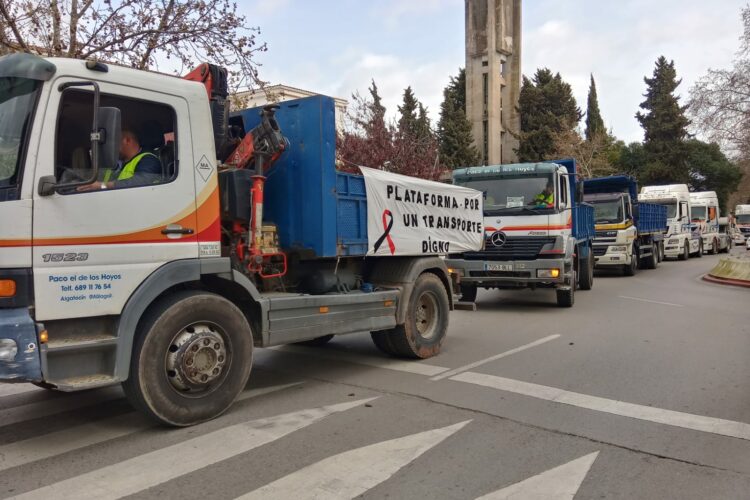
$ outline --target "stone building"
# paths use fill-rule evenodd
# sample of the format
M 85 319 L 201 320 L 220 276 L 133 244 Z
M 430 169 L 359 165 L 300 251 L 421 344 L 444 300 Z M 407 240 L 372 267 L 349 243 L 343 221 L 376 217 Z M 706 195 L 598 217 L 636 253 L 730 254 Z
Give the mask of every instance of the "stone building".
M 471 123 L 475 142 L 485 165 L 517 162 L 518 139 L 512 134 L 520 131 L 520 118 L 517 108 L 521 84 L 521 0 L 465 0 L 466 73 L 467 117 Z

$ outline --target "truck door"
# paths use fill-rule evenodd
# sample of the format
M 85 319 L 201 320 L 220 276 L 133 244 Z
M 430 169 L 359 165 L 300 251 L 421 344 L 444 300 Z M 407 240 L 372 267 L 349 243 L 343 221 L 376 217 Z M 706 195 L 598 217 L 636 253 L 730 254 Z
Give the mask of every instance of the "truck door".
M 46 320 L 119 314 L 127 300 L 145 278 L 165 263 L 180 259 L 197 258 L 195 177 L 189 137 L 191 132 L 187 103 L 180 97 L 99 81 L 101 105 L 121 109 L 123 137 L 120 165 L 100 165 L 99 182 L 85 187 L 62 190 L 43 197 L 35 188 L 33 211 L 33 264 L 37 320 Z M 36 183 L 43 176 L 54 175 L 57 182 L 70 182 L 88 178 L 92 172 L 90 142 L 94 104 L 92 87 L 60 89 L 60 85 L 73 79 L 64 76 L 53 83 L 46 110 L 37 162 Z M 136 161 L 134 171 L 125 168 L 132 156 L 133 144 L 124 147 L 126 137 L 137 142 L 139 155 L 146 154 Z M 98 188 L 105 181 L 113 184 L 106 189 Z

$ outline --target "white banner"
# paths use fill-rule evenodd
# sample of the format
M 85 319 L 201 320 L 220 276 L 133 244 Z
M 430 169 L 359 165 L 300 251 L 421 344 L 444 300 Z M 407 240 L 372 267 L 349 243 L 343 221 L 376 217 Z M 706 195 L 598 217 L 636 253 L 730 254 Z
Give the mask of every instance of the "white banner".
M 368 255 L 398 256 L 409 256 L 431 254 L 435 255 L 480 250 L 483 245 L 484 232 L 483 228 L 482 193 L 473 189 L 400 175 L 368 168 L 360 167 L 364 176 L 367 196 Z

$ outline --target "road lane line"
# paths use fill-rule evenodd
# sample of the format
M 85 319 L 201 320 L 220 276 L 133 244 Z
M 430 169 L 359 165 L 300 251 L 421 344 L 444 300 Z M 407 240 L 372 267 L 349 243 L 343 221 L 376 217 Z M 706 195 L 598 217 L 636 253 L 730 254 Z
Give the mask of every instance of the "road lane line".
M 684 306 L 680 304 L 658 301 L 653 300 L 634 297 L 626 296 L 618 296 L 618 298 L 643 302 L 656 304 L 682 308 Z
M 401 469 L 466 426 L 472 420 L 468 420 L 453 425 L 377 443 L 340 453 L 298 470 L 271 483 L 238 498 L 237 500 L 338 499 L 352 499 L 364 493 L 390 478 Z
M 284 345 L 267 348 L 273 352 L 284 353 L 302 354 L 321 359 L 350 363 L 409 373 L 426 376 L 434 376 L 448 370 L 448 368 L 424 363 L 419 361 L 402 361 L 390 358 L 371 356 L 333 349 L 324 349 L 291 345 Z
M 558 403 L 631 418 L 677 427 L 746 440 L 750 440 L 750 424 L 722 419 L 657 408 L 582 394 L 561 389 L 490 375 L 473 372 L 466 372 L 450 378 L 450 380 L 468 383 Z
M 535 341 L 530 343 L 510 350 L 490 357 L 485 359 L 474 362 L 461 367 L 449 370 L 433 377 L 429 380 L 434 381 L 441 380 L 472 369 L 487 363 L 503 358 L 556 339 L 560 337 L 558 333 Z
M 40 391 L 45 390 L 29 383 L 6 383 L 0 385 L 0 397 L 2 397 L 30 392 Z
M 0 471 L 58 455 L 142 431 L 155 426 L 150 421 L 140 418 L 136 412 L 129 412 L 116 417 L 108 418 L 19 441 L 0 447 Z M 245 391 L 238 397 L 237 402 L 289 388 L 304 383 L 300 382 L 275 386 L 253 389 Z
M 181 476 L 233 457 L 277 440 L 291 433 L 311 425 L 330 415 L 360 406 L 377 398 L 368 398 L 360 400 L 298 411 L 237 424 L 117 463 L 13 497 L 17 500 L 78 500 L 82 498 L 94 500 L 116 499 L 137 493 Z
M 542 499 L 573 500 L 599 453 L 597 451 L 519 482 L 478 498 L 477 500 Z

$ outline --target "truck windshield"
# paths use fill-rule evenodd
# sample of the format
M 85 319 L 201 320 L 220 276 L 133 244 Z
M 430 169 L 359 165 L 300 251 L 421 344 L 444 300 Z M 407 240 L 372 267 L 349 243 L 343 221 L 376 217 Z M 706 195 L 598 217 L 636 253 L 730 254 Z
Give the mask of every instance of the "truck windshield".
M 617 223 L 622 222 L 624 218 L 623 211 L 623 207 L 620 199 L 612 200 L 588 201 L 594 205 L 595 219 L 595 223 Z
M 705 221 L 707 218 L 706 214 L 707 212 L 707 207 L 703 206 L 693 206 L 691 212 L 693 222 L 694 221 Z
M 0 187 L 16 184 L 20 166 L 20 160 L 30 123 L 39 82 L 35 80 L 12 77 L 0 77 Z
M 484 198 L 484 213 L 523 211 L 527 208 L 536 210 L 552 208 L 546 203 L 541 202 L 542 198 L 549 200 L 555 199 L 554 183 L 551 175 L 541 176 L 505 177 L 490 179 L 479 179 L 462 182 L 461 185 L 481 191 Z M 545 198 L 545 189 L 552 185 L 551 197 Z
M 677 204 L 675 200 L 646 200 L 649 202 L 658 204 L 663 205 L 667 207 L 667 219 L 674 219 L 677 215 Z
M 736 216 L 736 221 L 737 223 L 746 224 L 750 224 L 750 214 L 742 214 Z

